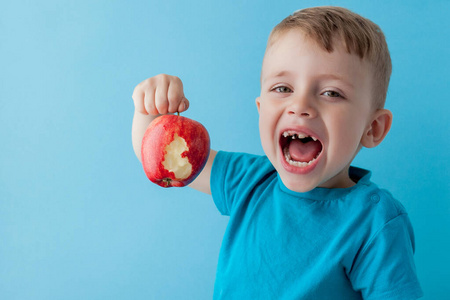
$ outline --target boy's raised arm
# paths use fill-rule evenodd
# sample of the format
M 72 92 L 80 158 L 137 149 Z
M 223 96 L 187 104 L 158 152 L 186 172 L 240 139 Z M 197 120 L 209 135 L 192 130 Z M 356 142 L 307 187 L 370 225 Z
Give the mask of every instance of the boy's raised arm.
M 132 127 L 132 142 L 134 151 L 138 159 L 142 164 L 141 153 L 141 147 L 144 134 L 149 124 L 158 116 L 166 114 L 186 111 L 189 107 L 189 101 L 184 97 L 183 85 L 181 81 L 178 77 L 162 74 L 144 80 L 135 87 L 132 97 L 135 105 L 135 109 Z M 200 191 L 211 194 L 209 183 L 212 165 L 216 152 L 217 151 L 211 150 L 208 160 L 203 170 L 199 175 L 189 186 Z

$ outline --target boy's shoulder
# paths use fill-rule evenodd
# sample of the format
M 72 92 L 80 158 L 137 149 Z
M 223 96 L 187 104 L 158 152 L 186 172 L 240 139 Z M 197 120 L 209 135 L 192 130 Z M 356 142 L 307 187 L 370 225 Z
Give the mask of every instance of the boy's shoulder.
M 261 177 L 266 177 L 267 175 L 276 173 L 275 169 L 269 160 L 266 155 L 247 154 L 249 153 L 219 151 L 216 156 L 213 165 L 213 169 L 223 174 L 229 174 L 229 177 L 249 180 L 252 184 L 257 184 Z
M 276 172 L 272 165 L 266 156 L 256 155 L 244 153 L 234 152 L 219 151 L 216 155 L 212 166 L 210 183 L 212 195 L 215 203 L 221 213 L 225 215 L 229 215 L 233 207 L 244 199 L 248 199 L 264 186 L 266 186 L 276 178 Z
M 274 169 L 267 157 L 267 156 L 263 155 L 251 154 L 242 152 L 238 152 L 218 151 L 216 158 L 225 161 L 227 165 L 231 164 L 238 167 L 238 168 L 244 165 L 249 167 L 254 166 L 261 166 L 265 165 L 271 169 Z
M 355 215 L 359 214 L 363 214 L 370 219 L 373 225 L 383 226 L 396 218 L 403 215 L 407 215 L 407 211 L 400 201 L 395 198 L 387 189 L 381 188 L 370 179 L 371 175 L 371 172 L 366 170 L 354 167 L 351 167 L 350 172 L 360 172 L 365 171 L 366 175 L 362 177 L 352 192 L 347 195 L 346 203 L 347 203 Z

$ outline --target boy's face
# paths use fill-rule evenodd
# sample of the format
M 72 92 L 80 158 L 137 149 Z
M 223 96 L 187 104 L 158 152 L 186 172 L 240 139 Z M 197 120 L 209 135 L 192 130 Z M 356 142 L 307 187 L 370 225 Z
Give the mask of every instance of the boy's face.
M 299 192 L 306 192 L 316 187 L 337 188 L 344 188 L 355 185 L 347 173 L 351 162 L 361 147 L 361 140 L 371 122 L 374 111 L 371 104 L 372 86 L 371 70 L 367 62 L 352 54 L 348 54 L 342 43 L 334 41 L 334 52 L 329 53 L 322 49 L 312 40 L 306 37 L 301 30 L 289 30 L 278 37 L 272 45 L 267 49 L 263 64 L 261 79 L 261 95 L 255 100 L 260 114 L 259 126 L 262 145 L 265 153 L 278 172 L 283 182 L 289 189 Z

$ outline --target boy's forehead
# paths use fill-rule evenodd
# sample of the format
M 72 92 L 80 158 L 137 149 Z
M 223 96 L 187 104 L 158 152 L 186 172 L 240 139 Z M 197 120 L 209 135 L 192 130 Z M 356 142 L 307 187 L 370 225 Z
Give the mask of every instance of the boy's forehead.
M 333 53 L 323 48 L 318 42 L 301 29 L 297 28 L 292 29 L 288 29 L 271 36 L 268 42 L 264 58 L 265 59 L 270 56 L 274 55 L 278 55 L 283 56 L 287 52 L 292 53 L 297 50 L 299 55 L 302 48 L 308 48 L 312 49 L 317 53 Z M 334 50 L 340 50 L 345 47 L 343 40 L 336 36 L 333 39 Z
M 267 45 L 263 61 L 262 69 L 262 73 L 264 73 L 265 69 L 275 67 L 280 67 L 285 60 L 280 60 L 280 58 L 287 58 L 287 55 L 292 56 L 298 49 L 298 55 L 300 55 L 300 51 L 307 42 L 309 47 L 315 47 L 317 51 L 323 51 L 318 44 L 311 39 L 300 29 L 291 29 L 276 33 L 270 37 Z

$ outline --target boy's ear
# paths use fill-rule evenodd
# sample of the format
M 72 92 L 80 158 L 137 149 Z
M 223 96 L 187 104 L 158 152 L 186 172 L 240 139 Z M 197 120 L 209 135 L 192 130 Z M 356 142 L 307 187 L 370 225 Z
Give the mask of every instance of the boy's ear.
M 256 101 L 257 110 L 258 108 L 258 114 L 260 111 L 260 97 L 257 97 L 255 103 Z
M 368 125 L 361 140 L 362 145 L 367 148 L 371 148 L 376 146 L 381 143 L 389 131 L 392 123 L 392 114 L 389 110 L 385 109 L 378 109 L 374 114 L 371 121 Z

